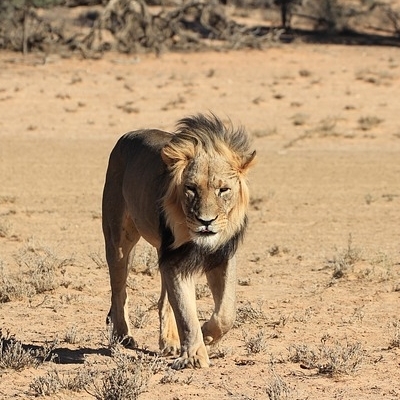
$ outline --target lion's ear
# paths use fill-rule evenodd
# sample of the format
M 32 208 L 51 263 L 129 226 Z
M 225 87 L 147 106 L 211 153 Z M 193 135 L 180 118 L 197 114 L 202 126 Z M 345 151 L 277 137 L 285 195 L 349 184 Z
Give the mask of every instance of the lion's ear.
M 172 167 L 177 164 L 182 164 L 186 165 L 193 156 L 194 149 L 190 148 L 190 146 L 185 147 L 176 145 L 169 143 L 162 148 L 161 152 L 161 156 L 163 161 L 168 167 Z
M 256 155 L 256 151 L 253 151 L 252 153 L 244 157 L 243 158 L 242 164 L 241 167 L 241 171 L 242 173 L 246 173 L 249 169 L 250 168 L 254 165 L 256 161 L 255 162 Z

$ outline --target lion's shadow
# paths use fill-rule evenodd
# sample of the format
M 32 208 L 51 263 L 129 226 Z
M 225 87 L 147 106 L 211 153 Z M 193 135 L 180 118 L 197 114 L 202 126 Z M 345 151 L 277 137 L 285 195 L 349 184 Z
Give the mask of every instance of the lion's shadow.
M 99 348 L 84 347 L 76 349 L 72 349 L 65 347 L 57 347 L 52 349 L 44 361 L 52 361 L 58 364 L 84 364 L 86 357 L 92 355 L 96 355 L 108 357 L 112 357 L 112 350 L 108 347 L 97 347 Z M 39 352 L 43 350 L 43 346 L 40 346 L 32 344 L 22 344 L 23 349 L 34 354 Z M 152 355 L 156 355 L 158 353 L 146 349 L 138 348 L 131 349 L 137 352 L 141 352 Z
M 54 358 L 54 362 L 58 364 L 83 364 L 87 356 L 92 355 L 97 355 L 109 357 L 111 356 L 111 349 L 103 347 L 93 348 L 87 347 L 75 349 L 71 349 L 63 347 L 59 347 L 52 350 L 52 355 Z

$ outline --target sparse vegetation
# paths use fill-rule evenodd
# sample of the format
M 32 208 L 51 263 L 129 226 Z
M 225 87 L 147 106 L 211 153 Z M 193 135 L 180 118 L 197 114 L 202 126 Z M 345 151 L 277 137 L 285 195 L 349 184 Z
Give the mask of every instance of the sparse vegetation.
M 378 68 L 374 69 L 368 69 L 363 69 L 356 72 L 356 79 L 364 82 L 369 83 L 376 85 L 387 85 L 393 79 L 393 75 L 390 73 L 386 71 L 379 70 Z
M 58 393 L 63 390 L 78 392 L 86 390 L 92 385 L 95 379 L 99 374 L 100 372 L 86 365 L 84 367 L 80 368 L 75 372 L 62 374 L 55 368 L 50 369 L 46 374 L 38 377 L 33 380 L 30 385 L 31 390 L 35 396 L 50 396 Z
M 66 287 L 70 284 L 65 277 L 66 271 L 66 267 L 73 262 L 73 258 L 59 258 L 49 248 L 33 245 L 28 243 L 25 247 L 19 250 L 14 256 L 15 260 L 20 268 L 17 274 L 8 274 L 3 263 L 0 263 L 0 302 L 8 302 L 14 300 L 20 300 L 26 298 L 30 298 L 34 295 L 51 291 L 62 285 Z
M 333 267 L 333 278 L 337 279 L 342 278 L 352 270 L 357 261 L 361 261 L 361 250 L 353 246 L 352 234 L 350 234 L 348 238 L 347 247 L 333 256 L 332 260 L 329 260 L 329 265 Z
M 258 308 L 255 308 L 250 302 L 246 302 L 246 303 L 238 307 L 237 314 L 234 326 L 239 327 L 245 324 L 249 323 L 253 323 L 257 324 L 266 319 L 264 312 L 262 311 L 261 304 L 259 304 Z
M 272 371 L 272 376 L 267 383 L 266 392 L 269 400 L 281 400 L 290 399 L 291 390 L 286 382 L 274 371 Z
M 301 126 L 305 125 L 309 117 L 307 114 L 301 113 L 296 113 L 296 114 L 292 116 L 293 125 L 297 126 Z
M 53 251 L 45 247 L 33 245 L 28 243 L 28 245 L 20 250 L 15 256 L 15 259 L 21 270 L 23 275 L 18 278 L 25 281 L 27 285 L 31 285 L 33 287 L 35 294 L 43 293 L 54 289 L 60 285 L 68 285 L 67 281 L 59 279 L 59 275 L 64 276 L 66 272 L 65 267 L 69 265 L 73 262 L 72 258 L 58 258 Z
M 139 251 L 135 248 L 131 255 L 132 264 L 131 265 L 131 269 L 136 273 L 140 272 L 145 275 L 151 276 L 155 276 L 158 271 L 158 259 L 157 254 L 154 248 L 148 244 L 144 244 Z
M 358 121 L 359 129 L 366 131 L 370 130 L 376 127 L 382 123 L 384 121 L 380 118 L 375 116 L 363 116 L 365 117 L 360 117 Z
M 124 353 L 117 347 L 113 350 L 112 359 L 115 366 L 102 374 L 99 382 L 94 382 L 93 396 L 98 400 L 102 400 L 129 399 L 133 400 L 137 399 L 142 392 L 147 388 L 148 382 L 152 374 L 165 368 L 165 364 L 157 357 L 147 355 L 143 353 L 137 352 L 135 358 Z
M 390 328 L 392 332 L 392 336 L 391 336 L 389 344 L 390 348 L 400 348 L 400 320 L 395 320 L 397 321 L 393 321 L 390 325 Z
M 335 130 L 337 123 L 339 119 L 338 117 L 328 117 L 321 120 L 316 128 L 320 135 L 324 137 L 325 136 L 336 136 L 337 134 Z
M 10 221 L 4 219 L 0 219 L 0 238 L 6 238 L 10 236 L 12 229 L 12 225 L 10 222 Z
M 78 333 L 78 329 L 76 325 L 72 325 L 74 326 L 69 327 L 65 334 L 64 339 L 65 342 L 68 343 L 72 344 L 76 344 L 79 342 Z
M 400 67 L 395 47 L 366 45 L 375 38 L 371 35 L 362 36 L 366 46 L 303 45 L 295 26 L 302 17 L 293 14 L 293 31 L 283 35 L 296 38 L 296 54 L 290 51 L 291 44 L 269 50 L 267 59 L 258 51 L 209 53 L 151 56 L 107 55 L 103 60 L 87 61 L 64 52 L 53 55 L 53 47 L 43 47 L 44 54 L 36 52 L 38 42 L 28 42 L 28 50 L 35 53 L 24 57 L 4 51 L 1 61 L 0 106 L 8 112 L 3 113 L 0 153 L 0 325 L 3 329 L 0 358 L 0 397 L 47 398 L 179 398 L 193 397 L 278 400 L 388 398 L 399 396 L 396 383 L 386 377 L 398 368 L 400 345 L 400 324 L 396 306 L 400 295 L 399 234 L 398 222 L 400 198 L 396 153 L 400 144 L 400 126 L 396 119 L 396 102 Z M 237 256 L 237 315 L 235 327 L 210 350 L 211 369 L 175 371 L 167 366 L 174 357 L 167 357 L 155 371 L 142 362 L 144 373 L 136 373 L 138 342 L 150 363 L 158 349 L 158 303 L 160 282 L 156 252 L 141 240 L 131 261 L 128 285 L 132 334 L 136 341 L 134 349 L 122 349 L 120 341 L 102 335 L 111 298 L 102 238 L 100 203 L 106 157 L 113 137 L 129 129 L 160 126 L 168 131 L 180 107 L 192 114 L 198 106 L 229 110 L 229 115 L 253 133 L 258 160 L 256 170 L 248 176 L 251 191 L 248 232 Z M 213 313 L 208 285 L 197 284 L 196 294 L 201 326 Z M 357 42 L 361 38 L 345 31 L 341 36 L 311 33 L 310 40 Z M 44 342 L 54 334 L 62 343 L 52 350 L 46 361 L 59 354 L 55 362 L 45 362 Z M 358 118 L 370 116 L 384 120 L 375 125 L 366 119 L 367 130 L 362 129 Z M 185 23 L 199 26 L 195 11 L 185 14 Z M 66 9 L 67 22 L 86 8 Z M 172 104 L 170 110 L 162 113 L 160 109 L 180 96 L 187 102 Z M 116 348 L 128 358 L 126 364 L 114 361 Z M 90 29 L 87 18 L 78 28 L 82 38 Z M 261 36 L 272 25 L 268 15 L 259 30 Z M 152 13 L 176 7 L 163 2 Z M 260 10 L 246 10 L 253 22 Z M 306 115 L 303 125 L 296 123 L 297 113 Z M 113 40 L 110 31 L 103 30 L 103 40 Z M 284 144 L 297 137 L 293 147 L 286 151 Z M 283 100 L 272 100 L 274 93 Z M 180 35 L 170 38 L 178 43 Z
M 304 344 L 289 346 L 290 361 L 296 363 L 300 363 L 303 368 L 308 369 L 315 370 L 320 374 L 331 376 L 335 376 L 345 374 L 352 374 L 360 368 L 364 358 L 364 352 L 359 342 L 353 343 L 346 342 L 343 344 L 337 341 L 332 345 L 328 345 L 325 338 L 320 346 L 314 347 Z
M 31 367 L 37 368 L 42 363 L 46 360 L 51 359 L 53 350 L 58 342 L 49 343 L 42 347 L 35 348 L 23 345 L 21 341 L 18 340 L 12 335 L 8 331 L 4 332 L 0 328 L 0 369 L 12 369 L 20 372 L 23 369 Z
M 131 312 L 131 320 L 133 327 L 139 329 L 144 328 L 149 322 L 150 318 L 149 309 L 140 305 L 136 304 L 132 311 Z
M 107 268 L 107 264 L 105 258 L 98 252 L 90 252 L 89 255 L 90 259 L 96 264 L 97 268 L 102 269 L 103 269 Z
M 267 336 L 264 330 L 260 329 L 254 336 L 250 336 L 247 331 L 243 331 L 243 339 L 245 343 L 245 347 L 248 354 L 252 354 L 263 353 L 267 350 Z

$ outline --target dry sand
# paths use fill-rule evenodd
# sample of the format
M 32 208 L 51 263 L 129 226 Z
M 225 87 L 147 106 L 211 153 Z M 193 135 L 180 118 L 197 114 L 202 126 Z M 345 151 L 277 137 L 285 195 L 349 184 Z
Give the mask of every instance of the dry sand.
M 104 259 L 101 225 L 101 196 L 109 153 L 119 136 L 129 130 L 150 127 L 172 130 L 179 117 L 210 110 L 226 121 L 244 125 L 253 136 L 259 162 L 250 175 L 251 202 L 249 231 L 239 253 L 238 307 L 242 315 L 257 314 L 229 332 L 220 345 L 220 354 L 209 369 L 179 371 L 160 382 L 168 373 L 163 370 L 152 376 L 148 388 L 139 399 L 371 399 L 396 399 L 400 397 L 400 131 L 399 107 L 400 91 L 400 50 L 395 48 L 327 46 L 293 44 L 260 51 L 127 56 L 112 53 L 100 60 L 85 60 L 0 53 L 0 284 L 18 274 L 29 254 L 47 249 L 57 261 L 67 260 L 57 272 L 55 289 L 0 304 L 0 326 L 26 345 L 41 346 L 58 338 L 56 353 L 63 354 L 59 361 L 17 371 L 0 368 L 0 399 L 35 397 L 30 383 L 54 369 L 65 377 L 83 367 L 83 355 L 90 368 L 104 370 L 112 362 L 107 354 L 105 319 L 110 299 L 107 269 L 92 260 Z M 159 274 L 143 274 L 148 247 L 140 242 L 130 286 L 131 316 L 154 305 L 159 289 Z M 134 331 L 140 345 L 157 352 L 158 319 L 156 309 L 146 313 L 147 325 Z M 48 399 L 93 398 L 89 393 L 61 390 Z M 245 341 L 259 333 L 264 341 L 260 353 L 246 351 Z M 203 297 L 198 303 L 201 318 L 211 310 L 211 297 Z M 283 390 L 279 397 L 267 396 L 276 384 Z M 333 278 L 335 272 L 345 263 L 344 276 Z M 65 339 L 75 330 L 77 337 L 74 344 Z M 329 374 L 332 364 L 339 373 Z

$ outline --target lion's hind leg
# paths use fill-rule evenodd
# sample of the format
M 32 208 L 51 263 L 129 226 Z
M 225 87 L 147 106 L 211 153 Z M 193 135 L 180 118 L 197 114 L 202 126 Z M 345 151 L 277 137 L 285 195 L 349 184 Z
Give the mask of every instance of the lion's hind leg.
M 168 299 L 167 289 L 165 280 L 163 279 L 163 275 L 161 275 L 161 293 L 158 305 L 160 325 L 159 346 L 162 355 L 167 356 L 174 356 L 179 354 L 180 344 L 179 336 L 178 332 L 174 313 Z
M 129 325 L 127 285 L 129 255 L 133 247 L 139 240 L 140 236 L 131 218 L 126 212 L 124 202 L 122 198 L 118 199 L 117 191 L 113 191 L 113 203 L 103 202 L 103 230 L 105 239 L 106 255 L 109 270 L 111 289 L 111 307 L 106 321 L 112 325 L 112 334 L 127 347 L 135 347 L 136 345 L 132 337 Z M 106 185 L 104 198 L 107 198 L 107 191 L 112 189 Z
M 236 266 L 235 257 L 234 257 L 226 263 L 205 273 L 212 293 L 215 305 L 214 311 L 210 319 L 202 325 L 202 329 L 205 345 L 210 346 L 216 344 L 232 327 L 234 323 L 236 315 Z

